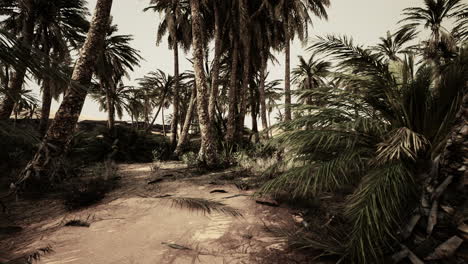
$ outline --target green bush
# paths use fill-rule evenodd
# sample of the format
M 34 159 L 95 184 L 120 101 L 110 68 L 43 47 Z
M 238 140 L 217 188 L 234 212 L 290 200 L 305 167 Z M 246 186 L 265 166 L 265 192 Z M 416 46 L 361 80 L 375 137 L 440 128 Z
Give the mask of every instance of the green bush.
M 196 167 L 198 163 L 197 158 L 197 154 L 193 152 L 185 152 L 181 157 L 181 159 L 187 166 L 192 167 Z
M 10 122 L 0 122 L 0 168 L 4 173 L 4 175 L 8 175 L 15 171 L 24 167 L 26 163 L 32 158 L 37 149 L 39 142 L 39 135 L 33 128 L 27 125 L 16 126 Z
M 170 144 L 166 138 L 160 135 L 147 134 L 143 131 L 139 131 L 132 128 L 117 126 L 113 136 L 104 128 L 100 128 L 85 132 L 78 132 L 74 137 L 71 148 L 70 157 L 88 162 L 96 162 L 105 160 L 109 158 L 119 162 L 152 162 L 156 155 L 159 160 L 166 160 L 170 158 L 171 152 Z
M 118 186 L 118 181 L 117 170 L 115 166 L 112 162 L 105 162 L 103 163 L 99 163 L 92 167 L 86 170 L 83 170 L 80 176 L 72 179 L 64 184 L 62 188 L 64 194 L 63 197 L 64 203 L 67 209 L 73 210 L 92 205 L 103 199 L 107 193 L 114 189 Z

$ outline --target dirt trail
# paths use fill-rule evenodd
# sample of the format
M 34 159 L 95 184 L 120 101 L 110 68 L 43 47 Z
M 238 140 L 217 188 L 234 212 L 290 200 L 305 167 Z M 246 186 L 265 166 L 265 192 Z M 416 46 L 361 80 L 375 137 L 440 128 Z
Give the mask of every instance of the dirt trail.
M 250 196 L 253 191 L 241 191 L 232 184 L 217 186 L 211 180 L 217 175 L 206 175 L 195 177 L 186 177 L 183 165 L 176 163 L 166 163 L 156 173 L 151 171 L 151 164 L 121 165 L 119 172 L 122 177 L 122 187 L 111 194 L 99 205 L 76 212 L 59 215 L 40 222 L 37 226 L 44 230 L 55 227 L 53 231 L 35 237 L 23 252 L 50 245 L 55 251 L 42 257 L 39 263 L 50 264 L 68 263 L 73 264 L 86 263 L 103 264 L 132 263 L 136 264 L 197 263 L 217 264 L 226 263 L 274 263 L 264 260 L 266 256 L 282 251 L 283 243 L 264 231 L 265 225 L 276 225 L 276 219 L 292 219 L 287 209 L 269 207 L 257 204 Z M 177 197 L 204 198 L 222 202 L 238 210 L 244 216 L 238 217 L 217 213 L 207 214 L 173 206 L 171 199 L 152 198 L 167 194 Z M 64 220 L 86 219 L 91 223 L 90 227 L 63 227 Z M 147 181 L 164 176 L 170 176 L 162 182 L 149 186 Z M 223 189 L 228 193 L 209 193 L 216 189 Z M 225 198 L 239 194 L 243 195 L 232 198 Z

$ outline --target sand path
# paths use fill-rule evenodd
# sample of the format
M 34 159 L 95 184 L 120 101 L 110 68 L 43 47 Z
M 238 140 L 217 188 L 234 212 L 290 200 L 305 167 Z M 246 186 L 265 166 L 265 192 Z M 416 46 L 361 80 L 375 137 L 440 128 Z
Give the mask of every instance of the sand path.
M 177 264 L 194 263 L 220 264 L 225 263 L 264 263 L 265 257 L 273 251 L 281 251 L 284 245 L 264 230 L 265 225 L 277 225 L 276 219 L 292 218 L 286 209 L 269 207 L 257 204 L 250 196 L 253 191 L 241 191 L 231 184 L 218 186 L 209 181 L 217 175 L 206 175 L 195 177 L 188 177 L 183 172 L 185 167 L 179 163 L 166 163 L 157 172 L 150 170 L 152 164 L 120 165 L 119 172 L 122 177 L 122 188 L 110 194 L 101 204 L 86 209 L 42 221 L 36 225 L 41 229 L 55 227 L 54 231 L 38 236 L 25 248 L 24 252 L 50 245 L 55 252 L 43 256 L 39 263 L 48 264 L 115 264 L 160 264 L 173 263 Z M 204 198 L 222 202 L 242 213 L 242 217 L 236 217 L 220 213 L 205 214 L 174 206 L 170 199 L 152 198 L 165 193 L 177 197 Z M 92 224 L 88 227 L 64 227 L 63 222 L 71 219 L 85 219 Z M 150 179 L 167 175 L 173 178 L 154 185 L 147 184 Z M 209 193 L 215 189 L 223 189 L 228 193 Z M 226 199 L 226 197 L 239 194 L 244 195 Z M 180 245 L 189 249 L 179 249 Z

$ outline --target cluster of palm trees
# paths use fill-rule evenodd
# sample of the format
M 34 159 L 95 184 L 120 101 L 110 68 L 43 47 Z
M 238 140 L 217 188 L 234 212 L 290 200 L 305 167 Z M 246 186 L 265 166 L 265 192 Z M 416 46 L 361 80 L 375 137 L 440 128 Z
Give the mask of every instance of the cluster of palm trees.
M 0 43 L 0 78 L 3 96 L 0 106 L 0 120 L 8 118 L 19 109 L 38 103 L 28 99 L 24 83 L 28 75 L 34 77 L 42 86 L 41 132 L 45 135 L 37 153 L 21 175 L 18 185 L 31 177 L 45 176 L 54 159 L 60 157 L 72 136 L 86 97 L 89 93 L 109 113 L 108 122 L 110 131 L 114 130 L 115 117 L 122 117 L 125 111 L 137 125 L 143 119 L 144 129 L 150 132 L 159 115 L 172 105 L 170 136 L 173 150 L 180 154 L 195 123 L 201 139 L 198 162 L 211 169 L 220 165 L 220 151 L 223 146 L 233 147 L 245 139 L 245 120 L 248 113 L 252 115 L 252 134 L 254 141 L 271 137 L 271 114 L 275 108 L 282 123 L 278 130 L 285 132 L 275 139 L 288 151 L 288 170 L 265 186 L 264 190 L 273 193 L 287 190 L 295 196 L 317 196 L 349 185 L 358 186 L 349 197 L 344 216 L 350 224 L 351 232 L 326 249 L 327 253 L 340 254 L 357 263 L 375 263 L 395 241 L 394 230 L 418 185 L 439 183 L 442 177 L 420 169 L 419 164 L 434 163 L 435 156 L 445 165 L 453 148 L 446 148 L 447 138 L 453 136 L 452 144 L 460 138 L 451 134 L 454 121 L 463 127 L 464 117 L 457 112 L 466 110 L 468 7 L 459 0 L 424 0 L 424 6 L 404 9 L 400 30 L 383 37 L 378 45 L 371 47 L 358 46 L 348 37 L 327 36 L 319 38 L 310 48 L 312 55 L 308 58 L 300 57 L 298 66 L 290 70 L 290 43 L 294 38 L 306 42 L 313 17 L 327 19 L 329 0 L 150 0 L 146 11 L 159 12 L 161 19 L 157 32 L 157 45 L 166 37 L 174 57 L 174 69 L 172 75 L 156 69 L 138 80 L 138 87 L 124 85 L 124 80 L 142 58 L 130 44 L 133 36 L 119 35 L 110 15 L 113 0 L 98 0 L 91 23 L 87 21 L 86 1 L 46 0 L 0 0 Z M 285 76 L 283 89 L 280 80 L 267 81 L 269 61 L 277 61 L 272 53 L 284 51 Z M 179 72 L 179 51 L 191 52 L 193 71 Z M 48 124 L 51 100 L 63 93 L 63 100 L 52 124 Z M 431 36 L 417 44 L 420 31 L 428 29 Z M 257 120 L 261 121 L 264 132 L 259 132 Z M 292 95 L 297 95 L 297 104 L 293 104 Z M 433 197 L 424 201 L 438 203 Z M 283 99 L 284 107 L 278 107 L 278 102 Z M 416 175 L 426 175 L 422 182 Z M 452 175 L 461 174 L 452 168 Z M 298 88 L 292 92 L 291 83 Z
M 152 0 L 150 5 L 146 10 L 151 10 L 161 13 L 163 18 L 158 28 L 157 37 L 158 44 L 167 33 L 170 47 L 174 54 L 174 90 L 172 126 L 171 126 L 173 146 L 184 144 L 185 136 L 181 134 L 181 142 L 177 142 L 177 124 L 190 123 L 186 117 L 182 123 L 179 95 L 181 77 L 178 67 L 179 54 L 178 49 L 180 45 L 186 51 L 191 48 L 193 52 L 194 80 L 194 99 L 189 102 L 196 102 L 197 109 L 196 113 L 201 133 L 202 144 L 199 154 L 199 161 L 209 167 L 218 165 L 218 152 L 220 140 L 225 140 L 228 146 L 242 141 L 244 134 L 244 122 L 248 111 L 252 116 L 252 128 L 255 140 L 259 139 L 257 120 L 259 116 L 264 129 L 269 127 L 267 113 L 271 113 L 275 101 L 281 97 L 277 92 L 278 82 L 266 83 L 269 59 L 275 60 L 271 52 L 284 50 L 286 63 L 284 93 L 285 103 L 284 120 L 291 120 L 290 47 L 291 40 L 297 37 L 302 40 L 306 39 L 313 15 L 322 18 L 327 18 L 326 8 L 330 2 L 326 0 L 315 1 L 309 0 L 285 1 L 221 1 L 217 0 L 197 1 Z
M 195 116 L 201 125 L 202 142 L 213 142 L 214 147 L 207 152 L 203 143 L 199 160 L 209 166 L 217 164 L 216 158 L 207 161 L 205 155 L 216 157 L 220 140 L 225 140 L 231 145 L 242 141 L 246 113 L 251 112 L 255 140 L 259 139 L 257 120 L 259 116 L 264 130 L 271 125 L 270 115 L 280 96 L 278 92 L 279 81 L 267 82 L 268 60 L 275 60 L 272 54 L 274 50 L 286 52 L 286 70 L 284 90 L 285 109 L 280 118 L 286 120 L 291 120 L 291 94 L 289 52 L 290 41 L 295 38 L 306 40 L 313 15 L 323 18 L 327 17 L 325 8 L 330 4 L 327 0 L 311 1 L 204 1 L 196 12 L 200 17 L 200 28 L 195 28 L 192 0 L 151 0 L 145 11 L 154 11 L 160 13 L 161 20 L 157 33 L 157 45 L 167 35 L 169 45 L 174 55 L 174 72 L 171 76 L 159 71 L 150 73 L 141 79 L 138 88 L 123 85 L 123 80 L 134 67 L 139 65 L 140 55 L 130 45 L 131 35 L 117 35 L 117 27 L 109 20 L 103 48 L 93 68 L 94 82 L 88 90 L 108 114 L 109 130 L 113 129 L 116 115 L 121 118 L 125 109 L 134 121 L 143 119 L 149 129 L 158 115 L 151 117 L 153 110 L 164 112 L 165 107 L 172 105 L 171 128 L 171 140 L 173 147 L 184 145 L 187 137 L 182 126 L 187 123 L 189 129 Z M 7 17 L 2 23 L 2 29 L 15 35 L 29 53 L 38 51 L 42 53 L 40 64 L 51 69 L 60 69 L 59 74 L 65 74 L 63 78 L 50 77 L 50 70 L 31 75 L 42 85 L 41 133 L 45 135 L 48 125 L 51 100 L 66 92 L 66 87 L 71 73 L 72 53 L 82 47 L 88 28 L 86 1 L 50 1 L 44 0 L 6 1 L 1 2 L 2 14 Z M 8 75 L 0 115 L 0 119 L 8 119 L 15 108 L 20 106 L 26 74 L 30 67 L 20 64 L 15 67 L 11 64 L 4 64 Z M 179 48 L 186 52 L 193 49 L 194 72 L 179 73 Z M 202 51 L 197 59 L 196 48 Z M 199 34 L 194 34 L 193 29 L 199 30 Z M 197 85 L 197 80 L 203 80 L 202 84 Z M 210 62 L 211 48 L 214 54 Z M 30 102 L 31 108 L 38 104 Z M 195 97 L 203 98 L 202 102 Z M 195 89 L 189 88 L 190 83 Z M 204 116 L 201 111 L 207 111 Z

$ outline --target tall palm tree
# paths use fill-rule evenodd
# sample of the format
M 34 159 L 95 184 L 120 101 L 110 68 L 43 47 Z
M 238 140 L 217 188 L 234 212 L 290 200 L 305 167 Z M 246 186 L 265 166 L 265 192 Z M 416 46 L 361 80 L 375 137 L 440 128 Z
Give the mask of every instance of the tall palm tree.
M 219 166 L 218 161 L 219 159 L 216 146 L 214 130 L 209 119 L 208 106 L 209 91 L 203 66 L 204 62 L 203 28 L 200 5 L 200 0 L 190 0 L 192 23 L 193 49 L 194 65 L 197 93 L 197 110 L 201 135 L 201 145 L 198 157 L 199 163 L 209 167 L 214 167 Z
M 20 176 L 17 185 L 23 183 L 32 176 L 38 178 L 45 175 L 53 165 L 54 160 L 59 160 L 76 127 L 91 81 L 94 67 L 98 59 L 98 55 L 103 47 L 108 27 L 113 0 L 98 0 L 96 6 L 89 31 L 87 37 L 81 50 L 80 55 L 75 65 L 70 85 L 57 112 L 53 123 L 50 127 L 33 159 L 26 167 Z
M 59 65 L 68 67 L 70 59 L 70 48 L 78 50 L 81 44 L 84 40 L 84 35 L 89 28 L 89 23 L 86 17 L 89 12 L 86 6 L 87 2 L 83 0 L 73 1 L 59 0 L 57 1 L 43 1 L 38 3 L 35 7 L 37 14 L 34 41 L 34 46 L 39 49 L 44 53 L 44 64 L 49 68 L 53 67 L 57 68 Z M 55 88 L 67 86 L 62 80 L 55 78 L 51 78 L 46 75 L 39 76 L 42 84 L 42 101 L 41 118 L 39 128 L 41 135 L 44 135 L 47 130 L 52 99 L 57 98 L 62 91 Z
M 373 48 L 377 51 L 383 56 L 390 60 L 395 61 L 402 61 L 402 58 L 398 56 L 409 52 L 408 47 L 405 46 L 407 43 L 414 39 L 417 35 L 416 29 L 412 28 L 405 28 L 393 34 L 388 31 L 386 37 L 381 37 L 379 43 Z
M 278 102 L 280 101 L 283 95 L 282 89 L 283 88 L 279 87 L 282 81 L 282 80 L 277 79 L 279 80 L 273 80 L 265 83 L 265 90 L 266 106 L 266 110 L 268 114 L 268 127 L 270 127 L 274 124 L 271 123 L 271 114 L 275 109 L 276 108 L 279 112 L 280 111 Z M 272 131 L 269 132 L 272 133 Z
M 189 101 L 189 105 L 187 109 L 186 114 L 182 128 L 181 134 L 176 148 L 174 154 L 177 156 L 181 154 L 183 150 L 183 148 L 187 143 L 189 139 L 189 135 L 190 127 L 192 123 L 196 106 L 197 94 L 196 83 L 194 74 L 192 72 L 188 72 L 184 74 L 186 82 L 184 84 L 185 87 L 192 87 Z
M 158 105 L 158 109 L 154 115 L 151 121 L 146 128 L 147 132 L 150 132 L 160 112 L 169 106 L 172 99 L 174 95 L 175 78 L 172 76 L 167 74 L 161 70 L 157 70 L 156 72 L 151 72 L 146 75 L 142 78 L 139 81 L 140 86 L 149 91 L 149 95 L 154 104 Z M 163 127 L 165 126 L 164 121 L 164 111 L 163 114 Z
M 100 111 L 113 112 L 115 116 L 116 116 L 120 119 L 122 119 L 124 113 L 129 107 L 128 102 L 129 104 L 129 98 L 131 98 L 131 94 L 134 90 L 134 87 L 125 85 L 121 81 L 116 87 L 113 94 L 109 95 L 109 94 L 106 90 L 102 89 L 96 85 L 98 87 L 94 91 L 90 91 L 91 96 L 99 105 Z M 109 106 L 113 107 L 115 109 L 109 109 Z M 110 100 L 113 104 L 108 104 Z M 110 99 L 109 96 L 112 96 Z
M 330 4 L 330 0 L 280 0 L 278 4 L 284 29 L 285 39 L 285 43 L 284 47 L 285 51 L 285 79 L 284 77 L 285 85 L 285 120 L 287 121 L 291 120 L 291 83 L 290 70 L 291 72 L 290 63 L 290 42 L 297 36 L 300 40 L 304 40 L 307 36 L 308 32 L 308 25 L 312 24 L 312 18 L 309 14 L 309 12 L 318 17 L 327 19 L 328 17 L 326 9 Z
M 313 93 L 315 89 L 319 88 L 326 83 L 326 78 L 330 73 L 331 67 L 331 63 L 323 60 L 316 60 L 316 54 L 312 54 L 307 61 L 301 56 L 299 56 L 299 65 L 292 71 L 293 81 L 298 87 L 298 92 L 309 91 Z M 311 105 L 313 98 L 309 96 L 304 96 L 298 102 Z
M 463 36 L 467 26 L 462 25 L 467 22 L 466 15 L 466 10 L 468 9 L 468 5 L 462 0 L 424 0 L 424 7 L 411 7 L 403 10 L 403 18 L 399 23 L 404 23 L 401 29 L 422 27 L 425 29 L 429 29 L 432 37 L 427 41 L 426 50 L 426 56 L 434 58 L 436 63 L 438 63 L 441 56 L 444 57 L 449 56 L 455 52 L 455 37 L 452 33 Z M 454 31 L 444 28 L 444 23 L 450 19 L 455 19 L 455 24 Z
M 178 125 L 180 116 L 179 83 L 179 45 L 181 45 L 186 52 L 190 47 L 192 39 L 191 34 L 190 10 L 188 1 L 168 0 L 150 0 L 150 6 L 143 10 L 152 10 L 164 14 L 162 21 L 159 25 L 157 35 L 157 44 L 159 45 L 163 37 L 168 33 L 168 43 L 174 54 L 174 83 L 173 116 L 171 126 L 171 143 L 174 149 L 177 145 Z
M 0 14 L 8 16 L 13 19 L 6 20 L 8 24 L 2 23 L 1 27 L 4 29 L 13 29 L 12 34 L 18 35 L 19 41 L 25 50 L 25 58 L 30 56 L 32 46 L 34 38 L 34 28 L 36 21 L 36 15 L 35 8 L 36 0 L 12 1 L 4 0 L 0 2 Z M 8 86 L 8 96 L 3 97 L 3 101 L 0 105 L 0 120 L 4 120 L 9 119 L 14 107 L 15 102 L 22 88 L 27 69 L 26 64 L 18 64 L 14 69 L 11 75 Z
M 117 35 L 118 29 L 117 25 L 112 25 L 112 18 L 109 22 L 108 32 L 107 33 L 103 50 L 99 55 L 95 70 L 95 75 L 99 78 L 101 88 L 105 93 L 107 98 L 108 122 L 108 128 L 111 133 L 113 131 L 115 120 L 115 100 L 113 100 L 116 96 L 118 86 L 121 82 L 123 77 L 128 76 L 128 71 L 133 71 L 135 66 L 139 66 L 139 62 L 141 58 L 139 51 L 131 47 L 130 43 L 134 38 L 130 35 Z
M 1 27 L 8 31 L 16 33 L 20 28 L 24 28 L 24 23 L 26 23 L 24 12 L 33 17 L 28 23 L 33 23 L 28 26 L 32 32 L 33 41 L 27 46 L 30 51 L 32 47 L 35 47 L 43 53 L 42 58 L 44 66 L 50 68 L 50 57 L 60 57 L 62 62 L 68 55 L 68 46 L 77 47 L 77 42 L 82 42 L 83 37 L 81 35 L 85 33 L 89 26 L 89 22 L 85 19 L 88 12 L 86 6 L 86 1 L 81 0 L 77 1 L 67 1 L 63 0 L 51 1 L 35 0 L 30 3 L 33 12 L 29 12 L 25 11 L 27 1 L 5 1 L 1 3 L 2 14 L 8 17 L 1 22 Z M 50 111 L 50 106 L 53 92 L 49 91 L 50 87 L 54 85 L 50 83 L 55 80 L 62 81 L 57 78 L 49 78 L 47 74 L 42 74 L 37 77 L 42 80 L 43 100 L 43 111 L 40 126 L 40 131 L 44 132 L 47 127 L 47 123 Z M 11 98 L 6 98 L 4 104 L 4 116 L 6 117 L 8 113 L 8 106 L 14 99 L 15 89 L 11 89 L 23 83 L 22 70 L 14 73 L 10 89 Z M 52 51 L 55 55 L 50 54 Z
M 125 110 L 130 116 L 133 125 L 135 126 L 135 121 L 138 125 L 139 120 L 141 116 L 144 111 L 144 105 L 141 99 L 140 94 L 141 94 L 140 90 L 135 88 L 136 87 L 129 87 L 129 89 L 124 98 L 125 102 L 124 104 Z
M 459 13 L 467 8 L 467 4 L 462 2 L 464 0 L 424 0 L 424 7 L 415 7 L 405 8 L 403 11 L 404 18 L 399 23 L 409 23 L 403 26 L 406 27 L 416 27 L 421 26 L 431 31 L 431 36 L 436 43 L 439 43 L 444 34 L 449 34 L 448 30 L 444 28 L 443 23 L 447 20 L 453 17 L 457 18 Z

